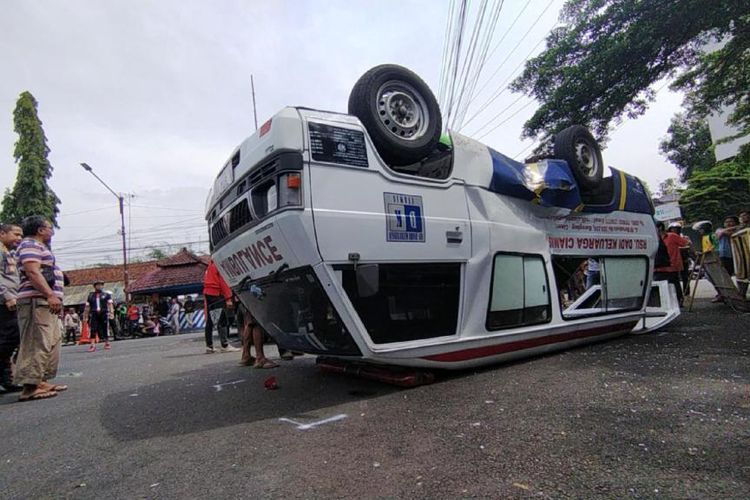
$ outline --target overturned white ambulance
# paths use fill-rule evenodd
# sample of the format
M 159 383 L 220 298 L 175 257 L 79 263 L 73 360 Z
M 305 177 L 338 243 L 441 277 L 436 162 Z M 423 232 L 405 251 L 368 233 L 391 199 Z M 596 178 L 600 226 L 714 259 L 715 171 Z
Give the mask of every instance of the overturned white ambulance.
M 626 334 L 646 320 L 657 240 L 650 201 L 640 181 L 616 169 L 605 179 L 598 145 L 583 127 L 571 127 L 553 138 L 549 158 L 523 164 L 512 160 L 478 142 L 455 133 L 440 136 L 441 117 L 431 90 L 415 75 L 402 67 L 387 65 L 371 69 L 357 83 L 350 98 L 348 115 L 289 106 L 276 114 L 234 151 L 217 177 L 206 206 L 213 256 L 223 276 L 264 328 L 282 347 L 322 356 L 376 364 L 456 369 L 496 362 Z M 586 286 L 587 273 L 595 279 Z

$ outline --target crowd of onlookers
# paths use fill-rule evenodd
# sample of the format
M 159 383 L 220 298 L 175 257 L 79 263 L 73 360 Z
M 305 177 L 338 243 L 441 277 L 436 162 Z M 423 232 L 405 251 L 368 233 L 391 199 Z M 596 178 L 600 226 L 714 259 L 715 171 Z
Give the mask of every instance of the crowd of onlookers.
M 123 302 L 115 304 L 111 293 L 105 290 L 103 281 L 96 281 L 83 306 L 63 308 L 66 279 L 50 247 L 55 230 L 49 219 L 41 216 L 29 216 L 19 224 L 0 223 L 0 393 L 20 392 L 19 401 L 28 401 L 51 398 L 66 390 L 68 385 L 51 383 L 57 373 L 63 336 L 67 344 L 76 342 L 83 331 L 88 330 L 90 352 L 96 352 L 98 344 L 103 343 L 103 349 L 111 349 L 110 337 L 179 333 L 184 312 L 188 328 L 194 327 L 195 311 L 206 310 L 205 323 L 206 353 L 241 351 L 228 342 L 229 324 L 237 323 L 243 346 L 241 363 L 258 368 L 272 368 L 279 366 L 265 357 L 263 349 L 264 332 L 252 316 L 232 294 L 213 263 L 209 263 L 204 282 L 202 301 L 190 294 L 180 301 L 177 297 L 161 298 L 156 295 L 145 303 Z M 213 337 L 214 322 L 219 330 L 220 347 L 214 350 Z M 280 349 L 281 359 L 292 359 L 293 353 Z M 255 348 L 255 356 L 251 356 L 251 347 Z
M 195 312 L 203 307 L 202 298 L 188 295 L 181 300 L 177 298 L 154 298 L 147 302 L 124 302 L 114 303 L 109 292 L 103 291 L 103 301 L 111 304 L 112 312 L 108 313 L 107 322 L 108 331 L 114 338 L 152 336 L 180 333 L 182 316 L 186 319 L 188 329 L 195 329 Z M 63 317 L 64 337 L 65 344 L 76 343 L 81 336 L 84 321 L 86 305 L 82 304 L 77 306 L 67 308 Z M 88 302 L 93 300 L 90 294 Z
M 731 238 L 741 230 L 750 228 L 750 210 L 741 210 L 738 215 L 729 215 L 725 219 L 721 228 L 715 230 L 711 221 L 701 221 L 684 230 L 682 222 L 655 222 L 661 239 L 654 263 L 654 281 L 664 280 L 674 285 L 679 305 L 683 305 L 685 297 L 691 294 L 690 281 L 700 277 L 710 278 L 703 269 L 701 256 L 715 250 L 722 266 L 730 276 L 735 278 L 737 290 L 742 297 L 746 296 L 748 288 L 748 275 L 735 273 L 735 257 Z M 568 306 L 590 288 L 600 283 L 600 263 L 598 258 L 579 258 L 575 270 L 571 273 L 561 298 L 564 305 Z M 725 300 L 717 293 L 713 301 L 718 302 Z M 738 256 L 750 260 L 750 255 Z M 694 238 L 686 237 L 689 231 Z M 750 267 L 750 262 L 744 268 Z
M 742 297 L 746 296 L 748 288 L 748 275 L 737 276 L 734 263 L 736 259 L 748 259 L 747 255 L 735 255 L 731 241 L 732 236 L 742 230 L 750 228 L 750 210 L 741 210 L 738 215 L 728 215 L 719 229 L 715 230 L 711 221 L 701 221 L 693 224 L 692 228 L 700 238 L 700 244 L 693 244 L 692 239 L 683 236 L 683 225 L 675 221 L 667 226 L 662 222 L 657 223 L 663 245 L 657 253 L 655 265 L 655 279 L 662 279 L 674 283 L 681 306 L 685 296 L 690 294 L 690 281 L 692 277 L 704 276 L 701 256 L 713 251 L 717 252 L 721 265 L 730 277 L 735 277 L 737 290 Z M 717 293 L 714 302 L 724 301 L 721 295 Z

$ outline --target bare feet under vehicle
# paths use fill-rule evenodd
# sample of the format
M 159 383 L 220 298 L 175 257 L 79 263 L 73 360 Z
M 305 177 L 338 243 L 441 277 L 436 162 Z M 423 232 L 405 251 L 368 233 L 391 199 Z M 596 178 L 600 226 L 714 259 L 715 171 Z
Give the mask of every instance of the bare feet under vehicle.
M 262 369 L 268 369 L 277 368 L 279 365 L 270 360 L 266 358 L 262 358 L 261 360 L 260 358 L 256 360 L 255 364 L 253 364 L 253 368 Z

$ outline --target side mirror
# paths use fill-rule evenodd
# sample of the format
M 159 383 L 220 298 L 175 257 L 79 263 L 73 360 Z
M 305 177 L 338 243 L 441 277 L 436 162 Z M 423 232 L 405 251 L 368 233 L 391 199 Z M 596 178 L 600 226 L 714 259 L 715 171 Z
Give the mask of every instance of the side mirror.
M 370 297 L 376 295 L 379 291 L 379 264 L 364 264 L 356 267 L 356 277 L 357 289 L 359 297 Z

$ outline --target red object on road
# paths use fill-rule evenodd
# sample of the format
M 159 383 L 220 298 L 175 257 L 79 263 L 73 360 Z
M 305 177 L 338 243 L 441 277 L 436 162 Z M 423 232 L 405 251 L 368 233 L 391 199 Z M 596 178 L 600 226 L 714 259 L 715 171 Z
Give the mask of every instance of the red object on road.
M 275 376 L 270 377 L 264 381 L 264 385 L 266 389 L 271 390 L 273 390 L 278 389 L 278 385 L 277 380 Z
M 80 339 L 79 337 L 78 345 L 87 344 L 91 341 L 90 336 L 90 332 L 88 324 L 88 322 L 84 322 L 82 325 Z

